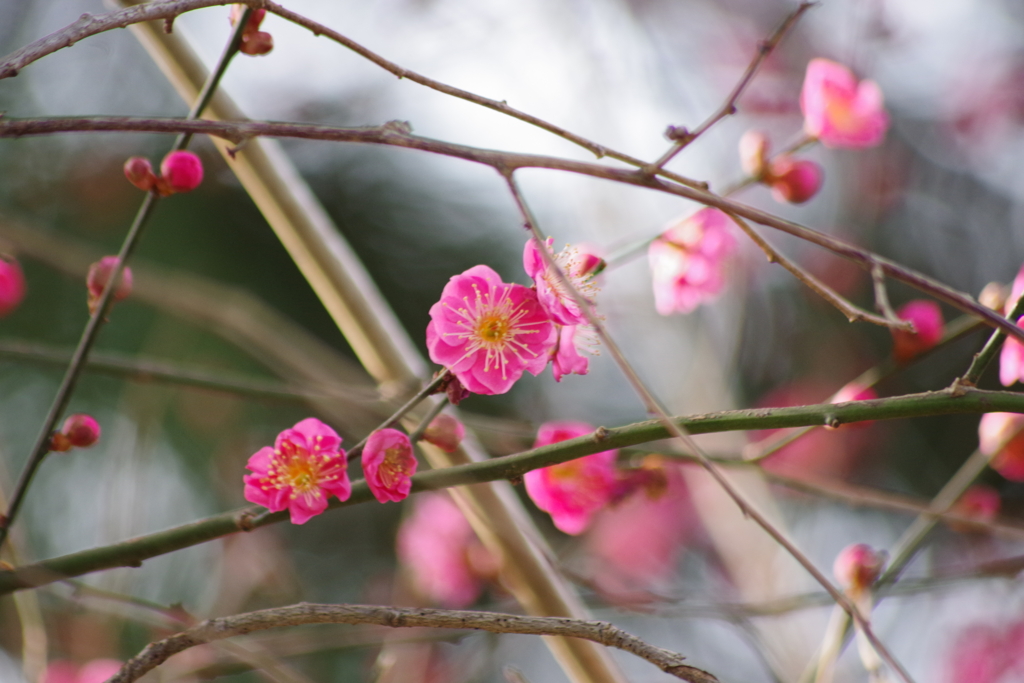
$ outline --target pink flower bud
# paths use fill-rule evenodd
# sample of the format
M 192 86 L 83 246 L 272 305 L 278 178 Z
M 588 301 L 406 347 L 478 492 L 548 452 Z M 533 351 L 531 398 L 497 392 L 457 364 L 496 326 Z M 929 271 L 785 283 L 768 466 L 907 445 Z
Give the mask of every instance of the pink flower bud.
M 168 154 L 161 163 L 161 194 L 168 194 L 192 191 L 200 184 L 203 178 L 203 168 L 199 157 L 193 153 L 185 150 L 179 150 Z
M 115 256 L 106 256 L 99 261 L 91 265 L 87 275 L 86 282 L 88 290 L 88 302 L 90 314 L 94 313 L 97 305 L 119 259 Z M 115 290 L 112 296 L 114 301 L 118 301 L 127 297 L 131 292 L 133 281 L 131 269 L 126 266 L 122 272 Z
M 834 574 L 841 585 L 847 588 L 859 591 L 870 587 L 877 579 L 886 565 L 888 557 L 884 551 L 877 551 L 868 545 L 863 543 L 850 545 L 840 552 L 834 563 L 833 570 Z
M 20 304 L 25 297 L 27 288 L 23 272 L 17 260 L 10 260 L 0 257 L 0 317 L 4 317 L 14 311 Z
M 912 300 L 896 311 L 898 319 L 910 321 L 916 329 L 913 333 L 895 329 L 892 330 L 894 345 L 893 355 L 899 363 L 904 363 L 935 346 L 942 340 L 944 323 L 940 307 L 936 302 L 928 300 Z
M 808 160 L 797 160 L 784 155 L 772 162 L 764 180 L 771 186 L 773 197 L 778 201 L 798 204 L 806 202 L 817 194 L 823 183 L 823 169 L 815 162 Z
M 60 433 L 64 435 L 72 446 L 83 448 L 91 447 L 100 439 L 101 429 L 95 418 L 85 414 L 73 414 L 66 419 Z
M 158 180 L 148 159 L 138 156 L 128 158 L 124 165 L 124 173 L 129 182 L 144 191 L 149 191 L 155 188 Z
M 454 452 L 458 447 L 465 435 L 465 428 L 458 419 L 448 414 L 442 413 L 433 419 L 422 435 L 423 440 L 436 446 L 449 453 Z
M 749 130 L 744 133 L 739 142 L 739 151 L 742 170 L 750 177 L 759 180 L 764 176 L 767 170 L 767 157 L 769 150 L 769 141 L 767 136 L 764 132 L 756 130 Z

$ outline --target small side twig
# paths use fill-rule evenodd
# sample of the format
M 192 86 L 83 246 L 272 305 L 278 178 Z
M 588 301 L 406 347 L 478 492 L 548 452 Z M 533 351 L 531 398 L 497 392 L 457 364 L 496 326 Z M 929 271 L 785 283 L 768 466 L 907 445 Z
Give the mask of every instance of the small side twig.
M 913 324 L 908 321 L 901 321 L 898 317 L 890 304 L 885 283 L 885 273 L 881 265 L 877 262 L 872 264 L 870 271 L 872 280 L 876 307 L 890 326 L 913 333 L 915 330 Z
M 1006 338 L 1006 333 L 998 329 L 993 331 L 983 348 L 975 355 L 969 368 L 959 380 L 959 384 L 969 386 L 976 386 L 982 374 L 995 357 L 996 353 L 1000 350 Z M 1015 303 L 1012 310 L 1007 317 L 1011 323 L 1015 323 L 1024 313 L 1024 296 L 1021 296 Z
M 401 628 L 407 627 L 481 630 L 491 632 L 580 638 L 628 652 L 648 661 L 667 673 L 690 683 L 717 683 L 718 679 L 708 672 L 685 664 L 683 655 L 650 644 L 608 623 L 556 617 L 534 617 L 497 613 L 434 609 L 417 609 L 364 605 L 300 604 L 207 620 L 192 628 L 151 644 L 127 662 L 108 683 L 132 683 L 173 655 L 195 646 L 261 630 L 310 624 L 369 624 Z

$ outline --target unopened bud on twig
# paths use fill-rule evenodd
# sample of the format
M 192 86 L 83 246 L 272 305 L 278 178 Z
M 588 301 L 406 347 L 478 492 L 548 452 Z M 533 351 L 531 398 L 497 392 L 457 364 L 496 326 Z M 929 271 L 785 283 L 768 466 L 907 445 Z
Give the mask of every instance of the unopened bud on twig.
M 88 272 L 86 280 L 88 292 L 88 303 L 90 314 L 94 313 L 104 290 L 119 260 L 117 256 L 107 256 L 92 264 Z M 113 301 L 118 301 L 127 297 L 131 292 L 133 281 L 131 269 L 126 266 L 123 270 L 112 295 Z

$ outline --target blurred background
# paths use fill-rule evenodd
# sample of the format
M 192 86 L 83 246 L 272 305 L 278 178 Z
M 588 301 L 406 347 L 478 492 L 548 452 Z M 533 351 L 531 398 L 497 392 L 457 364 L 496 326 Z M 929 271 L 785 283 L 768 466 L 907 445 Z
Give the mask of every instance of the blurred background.
M 50 456 L 40 471 L 12 538 L 19 564 L 107 544 L 241 506 L 245 461 L 283 429 L 310 415 L 346 415 L 331 422 L 351 446 L 375 426 L 386 409 L 336 327 L 238 182 L 207 140 L 194 141 L 207 175 L 199 190 L 161 202 L 134 261 L 137 292 L 116 305 L 68 411 L 94 414 L 104 431 L 95 448 Z M 806 13 L 739 100 L 738 111 L 689 147 L 669 167 L 719 190 L 741 177 L 736 141 L 751 127 L 767 131 L 778 150 L 801 137 L 799 92 L 808 60 L 827 56 L 880 83 L 893 122 L 883 146 L 858 152 L 812 148 L 804 154 L 826 168 L 824 190 L 803 207 L 778 204 L 763 186 L 748 187 L 736 198 L 862 245 L 976 296 L 988 282 L 1010 283 L 1024 259 L 1024 134 L 1024 9 L 1014 0 L 828 0 Z M 667 125 L 696 126 L 723 102 L 764 39 L 796 5 L 778 0 L 650 0 L 540 1 L 390 0 L 368 3 L 294 0 L 287 5 L 414 71 L 511 105 L 634 157 L 652 160 L 667 149 Z M 527 501 L 537 523 L 596 615 L 689 658 L 726 681 L 794 680 L 817 643 L 831 607 L 802 572 L 756 553 L 766 542 L 749 524 L 715 524 L 730 515 L 697 474 L 671 471 L 657 512 L 627 500 L 583 538 L 566 537 Z M 394 542 L 408 503 L 360 505 L 327 514 L 304 526 L 277 525 L 35 592 L 46 659 L 84 663 L 100 658 L 124 659 L 175 627 L 176 604 L 198 619 L 305 600 L 391 603 L 404 595 Z M 742 245 L 728 267 L 728 286 L 716 300 L 685 316 L 657 316 L 644 253 L 606 271 L 598 301 L 610 331 L 654 391 L 679 415 L 741 407 L 822 402 L 860 374 L 891 359 L 889 331 L 847 321 L 736 233 Z M 28 297 L 0 326 L 0 491 L 10 493 L 88 316 L 83 275 L 91 262 L 117 249 L 143 195 L 123 179 L 121 165 L 132 154 L 158 161 L 173 142 L 167 135 L 77 134 L 0 140 L 0 252 L 19 258 L 28 282 Z M 521 221 L 500 177 L 487 168 L 414 151 L 288 140 L 284 147 L 374 279 L 421 353 L 430 308 L 449 277 L 481 262 L 523 285 Z M 585 150 L 518 121 L 395 78 L 339 46 L 269 14 L 262 27 L 275 38 L 269 56 L 235 58 L 223 86 L 251 118 L 356 126 L 408 120 L 415 134 L 480 147 L 593 160 Z M 943 416 L 813 433 L 793 446 L 782 472 L 929 500 L 977 447 L 977 416 Z M 875 631 L 919 680 L 965 683 L 1024 681 L 1019 661 L 986 679 L 958 674 L 972 642 L 999 643 L 1024 622 L 1024 585 L 1013 577 L 954 580 L 882 603 Z M 0 82 L 0 111 L 11 117 L 108 115 L 184 116 L 188 110 L 130 32 L 114 31 L 79 42 Z M 526 449 L 542 421 L 567 418 L 611 427 L 648 418 L 606 353 L 582 376 L 524 378 L 508 395 L 467 399 L 464 416 L 493 456 Z M 517 175 L 543 229 L 560 245 L 585 243 L 611 255 L 699 208 L 677 198 L 562 173 L 529 169 Z M 251 657 L 280 657 L 300 680 L 379 680 L 380 630 L 319 627 L 251 638 L 244 653 L 200 647 L 169 662 L 152 680 L 265 681 Z M 855 541 L 891 548 L 912 517 L 772 485 L 756 477 L 746 483 L 818 565 L 828 570 L 838 550 Z M 565 680 L 538 638 L 415 632 L 394 636 L 431 644 L 430 663 L 401 680 L 502 681 L 511 665 L 528 681 Z M 939 527 L 908 572 L 916 579 L 968 572 L 980 562 L 1020 554 L 1024 487 L 990 471 L 981 478 L 1000 497 L 1004 534 L 971 534 Z M 0 0 L 0 53 L 6 54 L 103 6 L 91 0 Z M 943 388 L 966 368 L 985 336 L 975 332 L 886 377 L 875 389 L 883 396 Z M 855 302 L 872 309 L 870 277 L 855 267 L 809 245 L 764 231 L 781 250 Z M 227 7 L 180 16 L 173 26 L 212 65 L 229 34 Z M 615 530 L 640 523 L 659 546 L 655 570 L 606 567 Z M 0 597 L 0 681 L 22 681 L 24 607 Z M 805 595 L 785 617 L 748 610 L 750 599 Z M 754 435 L 728 434 L 700 440 L 714 453 L 735 457 Z M 615 653 L 632 681 L 670 680 L 647 663 Z M 487 609 L 518 610 L 508 594 L 493 584 L 473 604 Z M 836 680 L 866 680 L 853 648 L 841 658 Z M 920 295 L 893 282 L 888 292 L 896 307 Z M 772 589 L 753 589 L 755 575 L 772 575 Z M 783 621 L 793 628 L 774 640 L 765 633 Z M 980 386 L 998 387 L 994 367 Z

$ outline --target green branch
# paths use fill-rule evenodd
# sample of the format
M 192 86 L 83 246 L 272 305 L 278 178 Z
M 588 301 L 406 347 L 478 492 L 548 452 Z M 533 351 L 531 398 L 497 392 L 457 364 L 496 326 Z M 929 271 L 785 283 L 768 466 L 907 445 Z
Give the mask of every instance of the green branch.
M 860 421 L 906 418 L 958 413 L 1011 412 L 1024 413 L 1024 393 L 961 388 L 871 400 L 781 408 L 763 408 L 728 411 L 675 418 L 678 424 L 692 434 L 823 425 L 833 426 Z M 250 506 L 115 544 L 73 553 L 0 573 L 0 595 L 110 568 L 141 565 L 144 560 L 236 533 L 287 520 L 287 511 L 263 515 L 263 508 Z M 489 481 L 521 478 L 526 472 L 605 450 L 628 447 L 669 438 L 666 429 L 657 421 L 652 420 L 609 429 L 600 427 L 589 435 L 512 455 L 450 468 L 422 472 L 413 477 L 413 493 Z M 351 497 L 345 502 L 334 500 L 330 507 L 334 509 L 372 501 L 373 497 L 364 481 L 353 482 Z

